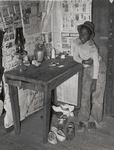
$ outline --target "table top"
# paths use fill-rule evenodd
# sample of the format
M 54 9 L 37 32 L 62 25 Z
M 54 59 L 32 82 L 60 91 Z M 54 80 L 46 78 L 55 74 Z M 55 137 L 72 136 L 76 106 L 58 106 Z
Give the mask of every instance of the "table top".
M 59 78 L 65 81 L 68 78 L 76 73 L 81 69 L 82 69 L 82 65 L 74 61 L 72 56 L 68 56 L 64 59 L 59 58 L 46 60 L 42 62 L 40 66 L 37 67 L 33 65 L 28 66 L 26 70 L 23 70 L 21 73 L 20 71 L 15 69 L 5 72 L 5 77 L 13 80 L 20 80 L 26 82 L 36 83 L 43 82 L 45 84 L 52 83 L 50 82 L 54 81 Z M 55 66 L 54 66 L 50 64 L 53 64 L 54 62 Z M 63 77 L 67 76 L 66 79 Z

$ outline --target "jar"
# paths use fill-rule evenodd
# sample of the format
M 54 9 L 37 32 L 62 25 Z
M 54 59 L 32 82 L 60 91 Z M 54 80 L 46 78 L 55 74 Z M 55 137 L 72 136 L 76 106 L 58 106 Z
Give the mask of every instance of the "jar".
M 39 62 L 43 61 L 44 57 L 44 45 L 38 44 L 37 43 L 34 53 L 35 57 L 38 62 Z
M 36 55 L 37 58 L 38 63 L 39 62 L 43 61 L 44 57 L 44 51 L 37 51 L 37 57 Z
M 51 51 L 51 58 L 55 59 L 56 53 L 54 47 Z

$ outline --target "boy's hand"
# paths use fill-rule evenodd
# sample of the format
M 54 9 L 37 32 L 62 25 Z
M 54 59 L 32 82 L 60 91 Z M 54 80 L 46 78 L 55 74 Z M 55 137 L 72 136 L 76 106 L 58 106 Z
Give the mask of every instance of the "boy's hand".
M 93 60 L 94 59 L 90 58 L 88 60 L 84 60 L 83 59 L 82 64 L 90 65 L 93 65 Z
M 91 93 L 95 92 L 96 90 L 97 79 L 93 79 L 90 90 L 91 90 Z

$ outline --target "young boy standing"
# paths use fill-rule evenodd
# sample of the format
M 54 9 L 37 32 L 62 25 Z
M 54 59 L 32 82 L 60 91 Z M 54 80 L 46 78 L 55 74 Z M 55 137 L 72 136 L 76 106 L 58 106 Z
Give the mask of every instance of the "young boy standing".
M 76 62 L 81 63 L 83 64 L 84 68 L 83 80 L 82 87 L 82 96 L 81 107 L 79 113 L 79 121 L 78 130 L 84 130 L 85 127 L 88 127 L 89 130 L 93 130 L 97 127 L 101 127 L 103 112 L 103 100 L 105 87 L 106 79 L 106 69 L 105 64 L 103 61 L 103 60 L 99 54 L 98 49 L 98 48 L 94 42 L 93 39 L 95 35 L 94 30 L 94 25 L 92 22 L 88 21 L 85 22 L 85 23 L 78 26 L 79 38 L 74 41 L 73 46 L 73 58 Z M 91 94 L 92 95 L 92 103 L 91 101 Z

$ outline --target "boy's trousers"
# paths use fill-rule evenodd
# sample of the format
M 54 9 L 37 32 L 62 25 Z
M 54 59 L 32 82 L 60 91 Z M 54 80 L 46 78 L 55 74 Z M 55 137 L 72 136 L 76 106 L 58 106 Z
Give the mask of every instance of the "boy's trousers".
M 79 121 L 87 121 L 92 122 L 97 121 L 95 122 L 100 123 L 102 121 L 103 113 L 103 101 L 105 88 L 106 80 L 106 69 L 105 64 L 102 60 L 101 58 L 99 68 L 99 75 L 98 75 L 96 91 L 92 94 L 92 97 L 91 94 L 90 89 L 92 82 L 93 70 L 93 66 L 88 67 L 84 68 L 83 80 L 82 85 L 82 96 L 81 107 L 79 113 Z

